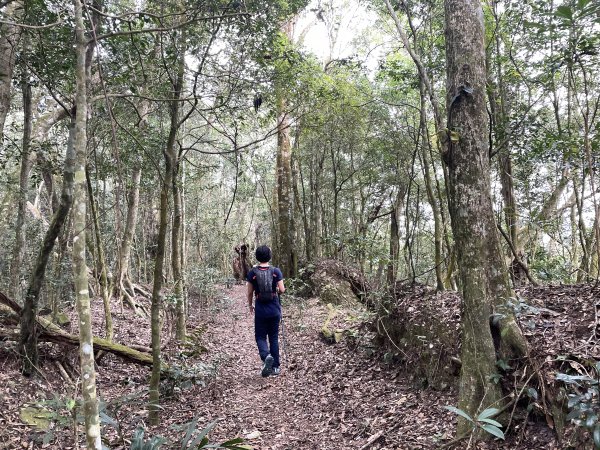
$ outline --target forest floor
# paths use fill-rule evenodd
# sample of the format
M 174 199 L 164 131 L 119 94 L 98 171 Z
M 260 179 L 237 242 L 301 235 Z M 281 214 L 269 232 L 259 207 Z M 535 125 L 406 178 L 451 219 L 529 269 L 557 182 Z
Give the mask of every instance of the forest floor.
M 330 327 L 348 330 L 340 343 L 328 344 L 318 335 L 331 309 L 315 300 L 284 299 L 284 330 L 282 338 L 282 371 L 279 377 L 262 378 L 253 332 L 253 318 L 247 312 L 244 286 L 236 286 L 231 289 L 220 288 L 217 298 L 208 304 L 192 302 L 188 333 L 191 339 L 182 347 L 169 337 L 164 344 L 164 358 L 177 369 L 163 382 L 161 424 L 155 427 L 148 426 L 146 405 L 149 370 L 108 354 L 97 367 L 98 394 L 102 401 L 104 444 L 113 449 L 129 448 L 135 430 L 143 426 L 146 438 L 160 435 L 171 439 L 163 448 L 179 448 L 190 422 L 199 430 L 217 421 L 209 436 L 212 443 L 242 436 L 254 450 L 373 449 L 422 449 L 437 448 L 452 439 L 456 417 L 442 406 L 457 404 L 456 393 L 452 387 L 443 390 L 423 389 L 418 379 L 408 374 L 406 367 L 386 363 L 383 351 L 374 346 L 366 312 L 356 305 L 336 306 Z M 77 350 L 42 343 L 41 362 L 42 376 L 29 379 L 21 377 L 13 343 L 0 341 L 0 448 L 41 448 L 72 449 L 82 444 L 82 424 L 77 425 L 78 444 L 74 444 L 74 421 L 71 415 L 72 399 L 79 397 L 75 383 L 69 383 L 60 376 L 57 360 L 75 380 L 77 376 Z M 504 443 L 494 442 L 479 445 L 475 448 L 546 449 L 559 448 L 550 429 L 538 422 L 530 422 L 524 430 Z M 113 303 L 116 341 L 127 344 L 149 345 L 150 333 L 147 321 Z M 42 416 L 41 431 L 23 423 L 22 408 L 27 405 L 37 407 L 36 417 Z M 95 332 L 100 334 L 103 326 L 101 301 L 93 304 Z M 171 319 L 164 323 L 163 336 L 170 336 Z M 464 440 L 454 448 L 468 448 Z

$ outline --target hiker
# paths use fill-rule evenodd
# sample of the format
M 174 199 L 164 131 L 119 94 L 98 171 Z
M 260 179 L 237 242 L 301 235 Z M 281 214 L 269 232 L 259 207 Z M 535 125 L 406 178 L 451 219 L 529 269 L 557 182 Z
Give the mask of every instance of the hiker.
M 259 264 L 251 269 L 247 276 L 247 297 L 250 314 L 255 313 L 255 336 L 260 357 L 263 362 L 261 374 L 264 378 L 270 375 L 279 375 L 280 371 L 279 348 L 279 326 L 281 319 L 281 305 L 278 293 L 281 294 L 285 292 L 282 273 L 280 269 L 269 264 L 272 256 L 269 246 L 264 245 L 258 247 L 254 253 Z M 255 301 L 253 306 L 253 298 Z

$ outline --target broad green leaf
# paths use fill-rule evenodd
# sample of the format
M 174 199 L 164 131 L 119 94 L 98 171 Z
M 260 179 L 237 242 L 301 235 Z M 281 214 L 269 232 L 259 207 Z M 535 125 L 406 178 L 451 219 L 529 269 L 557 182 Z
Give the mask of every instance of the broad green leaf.
M 505 438 L 503 431 L 499 428 L 495 426 L 485 424 L 487 425 L 482 425 L 482 429 L 483 429 L 490 434 L 494 436 L 504 440 Z
M 566 420 L 571 420 L 576 419 L 583 415 L 584 413 L 584 411 L 578 408 L 579 409 L 575 409 L 569 413 L 566 417 Z
M 488 408 L 481 412 L 478 416 L 478 420 L 482 420 L 483 419 L 492 417 L 498 414 L 501 411 L 497 408 L 491 407 L 492 408 Z
M 472 418 L 464 411 L 458 408 L 451 406 L 444 406 L 444 408 L 472 422 L 474 422 Z
M 573 12 L 570 7 L 566 6 L 567 5 L 563 5 L 558 7 L 555 14 L 560 17 L 570 20 L 574 19 L 573 18 Z
M 197 423 L 199 418 L 197 417 L 196 417 L 188 424 L 186 433 L 184 438 L 181 443 L 181 449 L 183 450 L 187 448 L 192 435 L 196 429 Z
M 482 419 L 479 419 L 480 422 L 484 422 L 491 425 L 498 427 L 502 427 L 502 424 L 492 419 L 486 418 Z
M 600 425 L 596 425 L 593 432 L 593 439 L 596 449 L 600 448 Z
M 239 437 L 237 438 L 235 438 L 222 443 L 220 445 L 224 447 L 229 446 L 235 445 L 236 444 L 240 444 L 244 442 L 244 439 Z
M 529 397 L 537 401 L 538 397 L 539 397 L 538 393 L 536 389 L 529 387 L 527 391 Z
M 578 0 L 578 5 L 577 5 L 579 10 L 583 10 L 591 1 L 592 0 Z
M 198 434 L 192 443 L 191 447 L 193 448 L 197 445 L 199 445 L 195 443 L 199 443 L 201 449 L 207 442 L 208 444 L 208 438 L 205 443 L 204 440 L 208 434 L 214 427 L 216 425 L 217 421 L 213 421 Z

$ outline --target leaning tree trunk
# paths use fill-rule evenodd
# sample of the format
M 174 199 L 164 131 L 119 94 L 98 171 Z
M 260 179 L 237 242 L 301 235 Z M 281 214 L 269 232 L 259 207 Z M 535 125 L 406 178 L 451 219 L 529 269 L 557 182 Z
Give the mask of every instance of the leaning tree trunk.
M 496 372 L 496 353 L 490 322 L 493 312 L 504 314 L 506 318 L 499 321 L 500 329 L 496 336 L 504 342 L 500 350 L 508 354 L 522 354 L 526 352 L 526 344 L 506 304 L 512 296 L 507 270 L 502 257 L 490 194 L 490 165 L 487 135 L 486 84 L 483 13 L 480 2 L 476 0 L 445 0 L 446 31 L 448 142 L 448 150 L 445 158 L 449 171 L 449 206 L 463 296 L 461 371 L 459 387 L 459 408 L 474 416 L 482 409 L 492 406 L 502 407 L 502 394 L 500 385 L 493 382 L 493 376 Z M 461 418 L 457 430 L 459 435 L 469 431 L 472 424 Z
M 45 277 L 46 267 L 58 236 L 66 220 L 73 201 L 74 167 L 74 127 L 72 122 L 69 127 L 69 134 L 64 165 L 64 169 L 62 191 L 59 204 L 54 214 L 51 222 L 45 235 L 37 257 L 25 297 L 23 310 L 21 314 L 20 325 L 20 331 L 19 352 L 23 358 L 22 371 L 24 375 L 30 375 L 36 370 L 38 363 L 38 353 L 37 342 L 38 332 L 35 318 L 37 314 L 40 293 Z
M 88 48 L 84 25 L 81 0 L 74 0 L 75 14 L 76 57 L 76 89 L 75 150 L 75 179 L 73 209 L 73 224 L 74 228 L 73 249 L 73 264 L 75 295 L 78 314 L 80 347 L 79 348 L 87 448 L 100 450 L 102 446 L 100 432 L 99 415 L 96 388 L 93 344 L 92 323 L 88 285 L 88 276 L 86 258 L 86 183 L 85 167 L 87 156 L 87 83 L 86 52 Z

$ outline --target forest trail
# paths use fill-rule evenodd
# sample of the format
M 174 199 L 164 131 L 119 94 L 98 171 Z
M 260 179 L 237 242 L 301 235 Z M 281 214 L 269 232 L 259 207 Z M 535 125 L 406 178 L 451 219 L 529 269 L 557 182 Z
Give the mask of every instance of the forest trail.
M 210 402 L 205 403 L 205 417 L 221 418 L 213 436 L 222 439 L 238 436 L 259 436 L 247 442 L 258 450 L 311 449 L 360 449 L 372 438 L 378 436 L 369 449 L 428 448 L 438 439 L 451 433 L 451 416 L 439 406 L 441 401 L 452 402 L 445 393 L 416 390 L 398 369 L 383 365 L 364 348 L 351 350 L 345 342 L 329 346 L 318 336 L 328 309 L 314 300 L 284 305 L 284 328 L 282 370 L 280 377 L 262 378 L 259 373 L 261 365 L 254 338 L 253 317 L 248 313 L 244 286 L 237 286 L 228 291 L 224 301 L 226 305 L 213 318 L 206 340 L 209 344 L 209 353 L 221 362 L 216 388 Z M 347 327 L 356 323 L 350 310 L 338 308 L 337 320 Z

